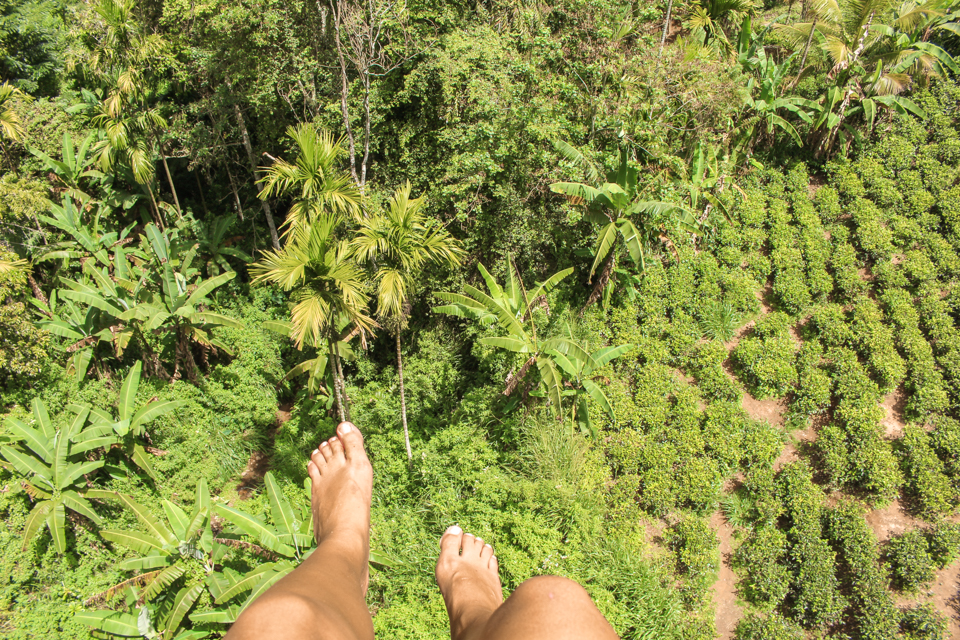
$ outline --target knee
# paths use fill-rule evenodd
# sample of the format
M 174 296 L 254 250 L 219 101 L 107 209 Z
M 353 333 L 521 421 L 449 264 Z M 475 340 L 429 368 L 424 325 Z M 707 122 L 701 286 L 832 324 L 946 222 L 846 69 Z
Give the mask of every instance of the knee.
M 532 598 L 562 603 L 566 606 L 573 604 L 588 604 L 592 606 L 592 600 L 586 590 L 578 583 L 568 578 L 557 576 L 544 575 L 531 578 L 522 583 L 514 592 L 511 597 L 521 599 Z

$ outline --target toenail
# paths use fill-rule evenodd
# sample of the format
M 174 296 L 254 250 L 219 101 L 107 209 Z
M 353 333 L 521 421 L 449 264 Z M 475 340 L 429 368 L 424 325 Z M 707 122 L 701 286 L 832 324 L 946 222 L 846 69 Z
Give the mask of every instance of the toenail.
M 484 547 L 487 548 L 491 549 L 492 551 L 492 546 L 489 544 L 485 544 Z
M 328 442 L 326 441 L 325 441 L 320 444 L 321 447 L 325 446 L 328 446 Z
M 483 542 L 482 538 L 477 537 L 477 539 L 476 537 L 477 542 L 482 543 L 483 543 Z
M 341 424 L 339 429 L 340 433 L 346 434 L 351 432 L 353 427 L 351 423 L 347 422 L 345 422 Z
M 319 453 L 319 449 L 315 449 L 312 454 L 313 455 L 315 455 Z
M 457 525 L 452 525 L 447 529 L 445 533 L 453 535 L 458 535 L 463 533 L 463 530 Z

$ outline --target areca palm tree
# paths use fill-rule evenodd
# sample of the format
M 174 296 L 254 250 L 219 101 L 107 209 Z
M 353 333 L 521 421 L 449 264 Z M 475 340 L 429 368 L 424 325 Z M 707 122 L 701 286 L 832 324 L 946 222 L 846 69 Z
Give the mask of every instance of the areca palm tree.
M 341 219 L 336 215 L 324 215 L 309 223 L 296 224 L 289 232 L 286 245 L 280 251 L 265 251 L 260 261 L 250 266 L 254 284 L 267 282 L 276 284 L 292 294 L 291 325 L 290 335 L 299 350 L 305 343 L 316 344 L 326 341 L 333 365 L 335 391 L 341 420 L 347 419 L 343 395 L 343 377 L 338 356 L 334 347 L 339 338 L 336 331 L 340 317 L 347 319 L 363 331 L 372 331 L 377 323 L 365 313 L 369 298 L 364 291 L 364 274 L 351 257 L 349 247 L 335 239 L 335 229 Z
M 262 167 L 263 177 L 260 181 L 263 185 L 259 198 L 265 199 L 271 196 L 293 196 L 294 202 L 283 225 L 288 227 L 284 235 L 292 234 L 299 226 L 313 221 L 324 215 L 348 216 L 359 218 L 361 210 L 361 193 L 348 174 L 337 166 L 338 160 L 345 154 L 340 141 L 326 130 L 318 129 L 313 123 L 307 123 L 287 129 L 287 134 L 297 145 L 299 152 L 293 163 L 277 158 L 269 167 Z
M 9 103 L 10 103 L 15 96 L 20 96 L 25 95 L 18 89 L 6 81 L 0 84 L 0 134 L 5 138 L 14 142 L 18 142 L 22 141 L 25 134 L 25 130 L 19 116 Z
M 381 324 L 394 334 L 401 399 L 401 414 L 408 460 L 413 461 L 407 422 L 400 333 L 407 324 L 409 312 L 409 298 L 421 273 L 429 264 L 444 263 L 449 266 L 458 265 L 464 252 L 460 245 L 437 220 L 428 218 L 423 210 L 424 198 L 410 198 L 411 186 L 409 182 L 396 190 L 386 211 L 364 219 L 351 245 L 357 257 L 361 262 L 376 266 L 375 282 L 378 318 Z

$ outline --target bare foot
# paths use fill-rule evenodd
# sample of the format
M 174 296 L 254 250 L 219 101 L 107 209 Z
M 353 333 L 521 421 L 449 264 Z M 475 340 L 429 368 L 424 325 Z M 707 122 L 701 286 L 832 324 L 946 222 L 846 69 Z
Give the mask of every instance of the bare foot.
M 318 544 L 323 541 L 333 540 L 343 547 L 342 553 L 356 563 L 365 595 L 369 579 L 369 549 L 370 515 L 372 488 L 372 468 L 363 446 L 363 438 L 356 426 L 346 421 L 337 427 L 337 435 L 324 442 L 314 451 L 308 464 L 308 472 L 312 482 L 312 508 L 315 538 Z
M 436 579 L 446 605 L 451 626 L 451 640 L 469 640 L 479 636 L 491 615 L 503 602 L 502 589 L 498 574 L 498 563 L 491 546 L 471 534 L 466 534 L 457 526 L 451 526 L 443 535 L 440 542 L 441 550 L 436 569 Z

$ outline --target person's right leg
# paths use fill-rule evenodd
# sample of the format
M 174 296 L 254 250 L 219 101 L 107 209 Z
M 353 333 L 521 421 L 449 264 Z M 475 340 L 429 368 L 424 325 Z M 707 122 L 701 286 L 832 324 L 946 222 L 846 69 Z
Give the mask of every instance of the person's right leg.
M 492 548 L 470 534 L 465 534 L 457 527 L 450 527 L 441 539 L 441 551 L 436 571 L 436 578 L 447 607 L 451 625 L 451 640 L 511 640 L 616 639 L 617 635 L 582 587 L 572 580 L 553 576 L 534 577 L 521 584 L 507 600 L 503 602 L 497 561 Z

